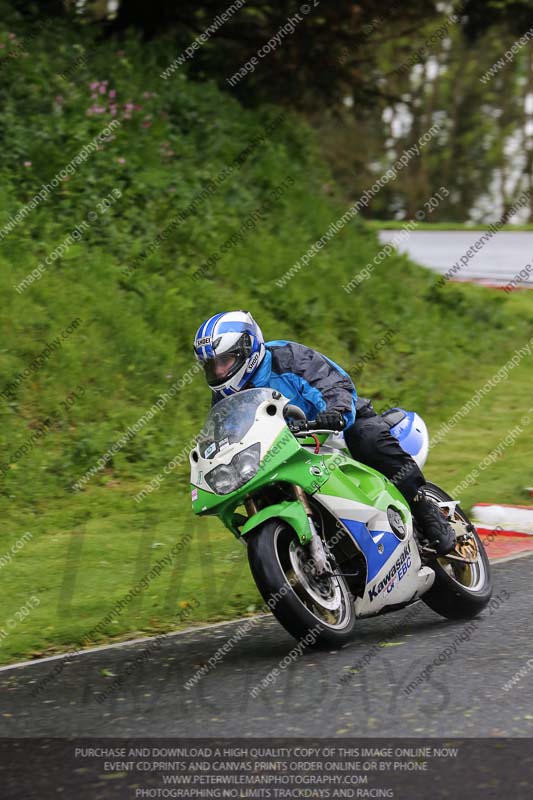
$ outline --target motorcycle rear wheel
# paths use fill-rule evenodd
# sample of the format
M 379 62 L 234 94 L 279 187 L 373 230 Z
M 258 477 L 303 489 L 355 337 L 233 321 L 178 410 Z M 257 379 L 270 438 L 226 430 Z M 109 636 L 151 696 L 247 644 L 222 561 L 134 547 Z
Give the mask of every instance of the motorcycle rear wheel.
M 466 564 L 449 558 L 445 555 L 438 557 L 429 564 L 436 574 L 435 580 L 431 589 L 420 598 L 435 612 L 449 619 L 468 619 L 477 616 L 489 603 L 492 593 L 492 581 L 490 564 L 485 549 L 475 528 L 460 507 L 456 506 L 452 519 L 452 524 L 459 536 L 467 536 L 463 543 L 451 551 L 451 555 L 457 553 L 471 556 L 473 564 Z M 424 492 L 429 499 L 441 503 L 453 500 L 448 494 L 434 484 L 428 482 L 424 488 Z M 471 526 L 471 530 L 467 532 L 467 526 Z

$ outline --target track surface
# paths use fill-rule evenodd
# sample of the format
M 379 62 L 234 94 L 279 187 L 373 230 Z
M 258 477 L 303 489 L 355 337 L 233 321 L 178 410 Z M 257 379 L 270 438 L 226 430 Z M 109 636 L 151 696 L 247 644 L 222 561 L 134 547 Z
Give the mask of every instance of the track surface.
M 533 242 L 533 232 L 512 232 L 500 231 L 484 244 L 453 277 L 454 280 L 481 281 L 497 285 L 505 285 L 514 279 L 521 269 L 532 262 Z M 482 235 L 483 231 L 412 231 L 397 246 L 398 250 L 407 254 L 415 261 L 426 266 L 439 273 L 443 273 L 452 268 Z M 382 243 L 390 242 L 401 233 L 397 230 L 385 230 L 380 232 L 379 236 Z M 518 286 L 533 288 L 533 271 L 524 273 L 527 278 Z
M 169 638 L 149 653 L 117 692 L 100 704 L 95 699 L 119 675 L 148 647 L 148 642 L 86 654 L 67 663 L 61 673 L 35 697 L 30 696 L 37 682 L 62 662 L 50 661 L 0 672 L 0 737 L 33 736 L 329 736 L 533 736 L 533 668 L 507 693 L 501 688 L 533 655 L 533 558 L 526 557 L 493 565 L 495 602 L 477 620 L 476 630 L 471 623 L 445 621 L 421 603 L 403 611 L 358 623 L 358 634 L 353 643 L 338 652 L 306 652 L 283 671 L 276 683 L 253 699 L 248 692 L 286 656 L 296 644 L 271 616 L 262 618 L 190 692 L 182 684 L 225 643 L 241 623 L 209 628 Z M 433 669 L 431 677 L 406 694 L 405 686 L 455 641 L 458 650 Z M 369 653 L 375 652 L 367 666 L 355 673 L 354 666 Z

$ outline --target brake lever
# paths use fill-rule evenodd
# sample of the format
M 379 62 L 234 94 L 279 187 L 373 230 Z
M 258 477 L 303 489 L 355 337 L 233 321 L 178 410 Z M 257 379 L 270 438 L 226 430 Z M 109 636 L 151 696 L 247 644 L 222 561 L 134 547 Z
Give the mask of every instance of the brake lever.
M 295 429 L 290 431 L 296 436 L 302 436 L 313 437 L 319 434 L 335 434 L 341 431 L 333 431 L 330 429 L 310 429 L 304 428 L 302 429 Z
M 343 431 L 339 430 L 325 429 L 315 428 L 311 428 L 313 429 L 308 429 L 309 436 L 313 433 L 320 434 L 337 434 Z

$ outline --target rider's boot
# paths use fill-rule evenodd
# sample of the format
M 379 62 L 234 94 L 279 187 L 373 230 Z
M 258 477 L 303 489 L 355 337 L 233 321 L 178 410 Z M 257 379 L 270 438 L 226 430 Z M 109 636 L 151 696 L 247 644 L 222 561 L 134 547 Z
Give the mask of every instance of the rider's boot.
M 410 505 L 413 516 L 422 533 L 428 541 L 428 546 L 436 550 L 438 555 L 445 555 L 453 548 L 455 541 L 455 533 L 453 527 L 449 524 L 438 506 L 433 502 L 427 498 L 421 489 L 413 499 Z

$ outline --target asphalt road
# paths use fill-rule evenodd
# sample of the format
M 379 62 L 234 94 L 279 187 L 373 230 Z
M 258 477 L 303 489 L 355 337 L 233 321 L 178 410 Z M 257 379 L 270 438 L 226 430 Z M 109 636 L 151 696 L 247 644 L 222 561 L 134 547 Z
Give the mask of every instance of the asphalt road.
M 523 558 L 494 565 L 494 604 L 477 619 L 477 625 L 445 621 L 422 604 L 358 624 L 358 634 L 352 644 L 337 652 L 306 651 L 283 671 L 276 682 L 253 699 L 249 691 L 287 656 L 296 643 L 271 616 L 262 618 L 190 692 L 182 686 L 235 633 L 239 622 L 170 637 L 148 652 L 149 642 L 89 653 L 72 659 L 34 698 L 30 692 L 62 662 L 50 661 L 0 671 L 0 737 L 59 736 L 149 737 L 266 736 L 405 736 L 533 736 L 533 669 L 509 693 L 501 686 L 533 656 L 533 603 L 532 558 Z M 428 679 L 408 692 L 406 686 L 441 653 L 445 654 Z M 134 667 L 121 687 L 101 703 L 95 698 L 130 666 Z M 367 654 L 367 667 L 353 671 Z
M 533 232 L 515 232 L 499 231 L 465 262 L 460 271 L 456 272 L 453 279 L 458 280 L 476 281 L 504 285 L 513 280 L 522 269 L 533 261 Z M 483 231 L 412 231 L 396 246 L 399 251 L 406 253 L 414 260 L 441 274 L 452 268 L 483 235 Z M 402 232 L 397 230 L 382 230 L 379 235 L 381 243 L 385 243 L 395 239 Z M 520 282 L 521 287 L 533 287 L 533 270 L 524 273 L 525 280 Z

